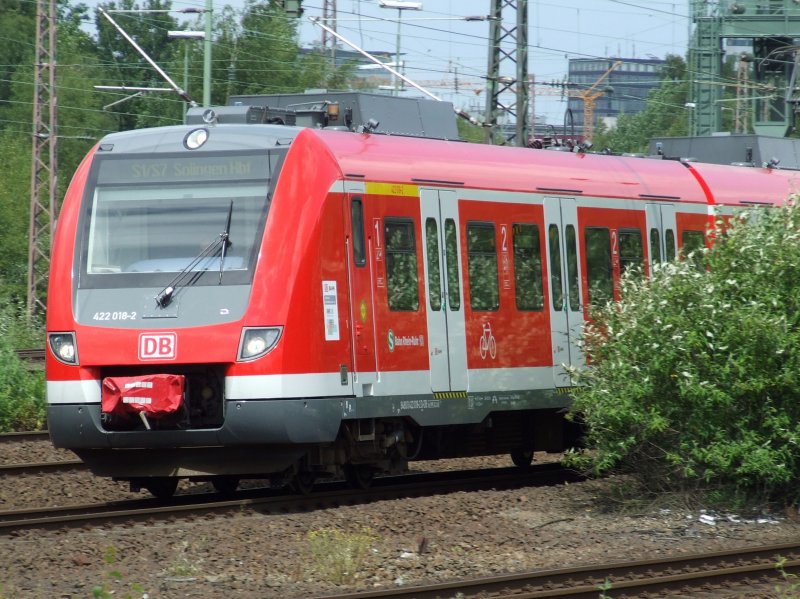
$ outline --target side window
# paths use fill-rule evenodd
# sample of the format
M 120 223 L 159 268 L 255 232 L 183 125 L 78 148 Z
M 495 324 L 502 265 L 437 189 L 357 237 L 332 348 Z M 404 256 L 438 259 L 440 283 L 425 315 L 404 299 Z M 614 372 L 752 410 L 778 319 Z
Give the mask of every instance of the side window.
M 548 229 L 548 233 L 550 257 L 550 271 L 552 303 L 554 310 L 559 311 L 563 310 L 563 287 L 561 261 L 560 238 L 558 226 L 551 224 Z
M 659 232 L 657 228 L 651 228 L 650 233 L 650 245 L 652 254 L 651 259 L 651 264 L 660 263 L 662 260 L 661 253 L 660 240 L 660 236 Z
M 600 305 L 604 304 L 613 298 L 612 266 L 611 261 L 610 233 L 608 228 L 586 228 L 585 233 L 588 294 L 590 303 Z
M 468 273 L 470 284 L 470 304 L 473 310 L 491 311 L 499 309 L 498 269 L 497 264 L 495 230 L 494 225 L 490 223 L 467 223 L 467 241 Z
M 515 279 L 516 301 L 516 308 L 521 311 L 540 311 L 544 307 L 539 227 L 534 224 L 514 224 L 512 233 L 513 237 L 513 255 Z
M 672 229 L 667 229 L 665 232 L 666 260 L 671 261 L 676 258 L 676 251 L 675 234 Z
M 455 223 L 453 219 L 445 219 L 445 243 L 447 278 L 447 289 L 449 309 L 452 311 L 456 311 L 460 310 L 460 277 L 458 267 L 458 232 Z
M 623 229 L 618 232 L 619 238 L 620 270 L 620 274 L 624 273 L 631 267 L 638 268 L 641 273 L 644 261 L 643 252 L 642 235 L 640 230 Z
M 356 266 L 364 266 L 366 262 L 366 256 L 363 217 L 363 208 L 361 198 L 353 197 L 351 203 L 351 221 L 353 236 L 353 258 Z
M 419 294 L 417 274 L 417 257 L 416 252 L 413 221 L 402 219 L 384 219 L 384 239 L 386 259 L 388 304 L 391 311 L 415 311 L 419 309 Z
M 688 254 L 690 252 L 704 247 L 704 234 L 699 231 L 686 230 L 682 234 L 682 250 L 684 254 Z
M 441 310 L 442 303 L 440 262 L 439 251 L 439 236 L 438 226 L 434 218 L 428 218 L 426 221 L 426 237 L 427 269 L 428 285 L 430 296 L 429 301 L 432 310 L 437 311 Z
M 681 252 L 684 257 L 697 250 L 702 249 L 705 245 L 704 233 L 699 231 L 684 230 L 682 234 L 682 247 Z M 693 258 L 695 263 L 698 268 L 702 268 L 702 255 L 698 251 Z
M 580 311 L 578 263 L 576 231 L 574 225 L 567 225 L 565 229 L 565 238 L 567 258 L 567 269 L 569 300 L 569 306 L 571 311 Z

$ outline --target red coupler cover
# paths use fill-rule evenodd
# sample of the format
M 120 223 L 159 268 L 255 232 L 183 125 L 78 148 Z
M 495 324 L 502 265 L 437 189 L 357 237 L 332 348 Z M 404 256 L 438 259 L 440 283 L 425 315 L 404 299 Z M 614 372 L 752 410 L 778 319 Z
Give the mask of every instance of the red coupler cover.
M 185 384 L 185 379 L 184 375 L 164 374 L 149 375 L 126 377 L 106 377 L 102 384 L 102 412 L 118 415 L 133 415 L 142 412 L 149 416 L 158 417 L 174 413 L 181 406 Z

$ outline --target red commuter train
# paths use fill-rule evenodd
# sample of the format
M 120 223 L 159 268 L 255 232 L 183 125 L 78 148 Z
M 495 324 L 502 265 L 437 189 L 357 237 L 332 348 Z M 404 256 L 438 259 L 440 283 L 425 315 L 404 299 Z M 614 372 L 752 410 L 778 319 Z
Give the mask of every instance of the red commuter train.
M 631 265 L 649 266 L 704 243 L 704 231 L 716 209 L 730 213 L 736 205 L 781 203 L 795 188 L 796 172 L 470 144 L 461 142 L 258 124 L 219 124 L 166 127 L 111 134 L 99 142 L 79 167 L 64 199 L 53 247 L 47 309 L 47 392 L 49 431 L 56 446 L 72 449 L 97 475 L 110 476 L 163 497 L 174 493 L 179 478 L 208 479 L 220 490 L 233 490 L 241 478 L 269 476 L 306 492 L 318 477 L 344 474 L 354 485 L 367 485 L 376 472 L 401 472 L 410 460 L 509 453 L 518 465 L 528 464 L 534 451 L 560 451 L 576 441 L 575 427 L 564 419 L 571 384 L 564 365 L 582 365 L 580 336 L 589 303 L 618 298 L 620 274 Z

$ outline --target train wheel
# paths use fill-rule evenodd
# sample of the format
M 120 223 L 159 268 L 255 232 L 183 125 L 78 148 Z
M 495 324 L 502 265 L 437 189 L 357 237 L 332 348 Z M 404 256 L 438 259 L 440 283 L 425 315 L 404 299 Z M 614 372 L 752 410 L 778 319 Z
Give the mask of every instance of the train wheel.
M 374 477 L 374 471 L 369 465 L 363 464 L 346 464 L 344 467 L 344 475 L 347 482 L 352 488 L 364 490 L 370 487 Z
M 527 468 L 531 465 L 533 458 L 533 451 L 531 450 L 515 449 L 511 451 L 511 457 L 512 461 L 517 467 L 522 468 Z
M 170 499 L 176 492 L 179 480 L 177 477 L 154 477 L 145 481 L 143 485 L 153 496 L 159 499 Z
M 291 486 L 295 492 L 304 495 L 310 494 L 313 488 L 317 476 L 313 473 L 308 471 L 299 471 L 292 477 Z
M 232 476 L 215 476 L 211 481 L 212 485 L 217 492 L 226 495 L 234 494 L 237 489 L 240 481 L 238 477 Z

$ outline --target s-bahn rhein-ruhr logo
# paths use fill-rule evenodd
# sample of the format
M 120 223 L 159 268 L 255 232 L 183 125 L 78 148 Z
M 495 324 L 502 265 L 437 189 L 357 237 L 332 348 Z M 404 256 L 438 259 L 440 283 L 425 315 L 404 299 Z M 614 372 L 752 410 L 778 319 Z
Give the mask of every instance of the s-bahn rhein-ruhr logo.
M 171 360 L 176 358 L 177 348 L 177 334 L 173 332 L 167 333 L 142 333 L 139 337 L 139 349 L 138 354 L 140 360 Z

